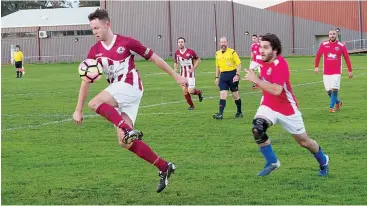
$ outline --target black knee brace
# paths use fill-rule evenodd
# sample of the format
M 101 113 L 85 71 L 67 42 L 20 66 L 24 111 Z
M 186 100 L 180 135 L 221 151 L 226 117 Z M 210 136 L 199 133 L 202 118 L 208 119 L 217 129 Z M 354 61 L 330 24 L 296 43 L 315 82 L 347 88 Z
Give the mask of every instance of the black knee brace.
M 265 119 L 259 118 L 255 118 L 253 121 L 252 125 L 252 129 L 253 135 L 257 144 L 260 144 L 265 142 L 269 139 L 266 133 L 267 128 L 269 127 L 268 123 Z

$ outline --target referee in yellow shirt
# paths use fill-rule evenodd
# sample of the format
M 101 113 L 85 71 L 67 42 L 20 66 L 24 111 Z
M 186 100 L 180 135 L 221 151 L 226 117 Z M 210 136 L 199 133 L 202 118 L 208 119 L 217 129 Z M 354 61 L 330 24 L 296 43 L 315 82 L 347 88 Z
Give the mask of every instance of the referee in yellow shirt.
M 221 37 L 220 42 L 221 50 L 216 52 L 216 76 L 215 82 L 217 86 L 219 86 L 220 91 L 219 112 L 213 115 L 213 119 L 223 119 L 223 112 L 226 105 L 226 100 L 228 95 L 228 91 L 231 90 L 236 106 L 237 104 L 237 113 L 235 114 L 235 118 L 242 118 L 243 116 L 241 108 L 241 100 L 238 91 L 239 80 L 241 67 L 241 62 L 239 57 L 237 53 L 232 49 L 228 47 L 228 41 L 226 37 Z
M 17 77 L 15 78 L 22 78 L 22 73 L 23 75 L 22 71 L 23 65 L 22 66 L 24 58 L 23 54 L 20 50 L 20 48 L 18 44 L 16 47 L 16 51 L 14 53 L 14 64 L 16 68 Z

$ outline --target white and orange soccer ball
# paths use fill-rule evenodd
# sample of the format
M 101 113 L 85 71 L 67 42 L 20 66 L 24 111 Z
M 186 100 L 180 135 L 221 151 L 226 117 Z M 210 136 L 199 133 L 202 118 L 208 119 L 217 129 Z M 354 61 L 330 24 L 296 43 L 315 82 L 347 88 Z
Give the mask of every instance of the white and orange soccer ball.
M 102 75 L 103 70 L 101 65 L 97 60 L 91 59 L 87 59 L 83 61 L 82 61 L 79 66 L 78 69 L 79 74 L 82 80 L 92 83 L 100 79 Z

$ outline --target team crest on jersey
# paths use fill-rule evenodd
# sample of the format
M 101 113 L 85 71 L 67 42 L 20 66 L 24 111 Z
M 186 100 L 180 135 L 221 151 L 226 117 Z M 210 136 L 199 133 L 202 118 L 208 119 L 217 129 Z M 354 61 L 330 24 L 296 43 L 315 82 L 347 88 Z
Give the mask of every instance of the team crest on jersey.
M 190 55 L 191 54 L 187 53 L 186 56 L 189 57 Z
M 119 54 L 122 54 L 124 52 L 125 48 L 123 47 L 118 47 L 117 51 L 115 51 Z
M 335 47 L 335 50 L 338 51 L 339 51 L 339 47 Z
M 267 71 L 267 75 L 271 75 L 272 69 L 273 68 L 269 68 Z

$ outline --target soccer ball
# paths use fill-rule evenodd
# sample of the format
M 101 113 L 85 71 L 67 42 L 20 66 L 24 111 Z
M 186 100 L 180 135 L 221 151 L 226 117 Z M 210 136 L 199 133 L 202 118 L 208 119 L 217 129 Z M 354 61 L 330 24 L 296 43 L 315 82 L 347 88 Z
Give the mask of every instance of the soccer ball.
M 100 79 L 102 75 L 103 70 L 101 65 L 97 60 L 91 59 L 87 59 L 83 61 L 82 61 L 79 66 L 78 69 L 79 74 L 82 80 L 92 83 Z

